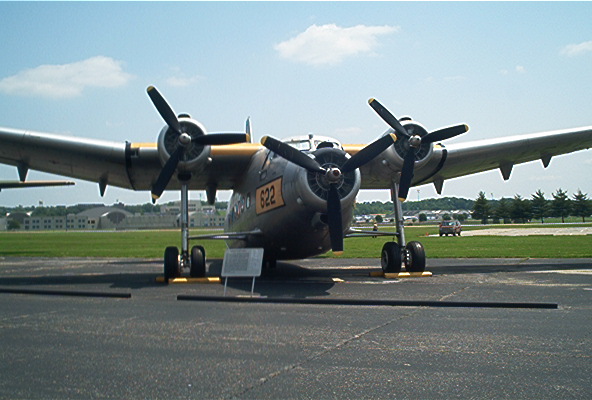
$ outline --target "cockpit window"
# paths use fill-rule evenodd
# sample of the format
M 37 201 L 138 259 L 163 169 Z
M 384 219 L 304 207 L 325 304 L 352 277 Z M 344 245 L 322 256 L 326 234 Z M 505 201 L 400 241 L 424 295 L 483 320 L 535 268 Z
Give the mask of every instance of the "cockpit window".
M 341 148 L 341 146 L 338 142 L 334 141 L 326 140 L 319 140 L 315 139 L 311 140 L 292 140 L 286 141 L 286 143 L 300 151 L 304 151 L 306 152 L 315 150 L 319 148 Z
M 300 151 L 309 151 L 311 150 L 311 146 L 310 141 L 306 140 L 301 140 L 303 141 L 290 141 L 286 143 Z
M 337 145 L 336 144 L 336 143 L 328 141 L 315 141 L 315 146 L 317 149 L 324 148 L 335 148 L 339 146 Z

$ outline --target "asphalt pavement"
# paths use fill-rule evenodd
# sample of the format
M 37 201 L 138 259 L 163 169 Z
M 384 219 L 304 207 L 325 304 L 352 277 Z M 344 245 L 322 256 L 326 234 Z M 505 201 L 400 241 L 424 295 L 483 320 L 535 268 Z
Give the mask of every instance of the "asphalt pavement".
M 61 398 L 84 399 L 94 398 L 305 399 L 447 399 L 451 398 L 592 399 L 592 259 L 429 259 L 428 268 L 434 276 L 421 278 L 389 279 L 369 276 L 380 269 L 377 259 L 314 259 L 282 263 L 255 281 L 254 294 L 268 302 L 250 302 L 251 279 L 229 279 L 226 298 L 234 301 L 223 301 L 223 283 L 165 285 L 155 282 L 162 269 L 160 260 L 71 258 L 0 258 L 0 398 Z M 208 265 L 212 276 L 221 269 L 220 259 Z

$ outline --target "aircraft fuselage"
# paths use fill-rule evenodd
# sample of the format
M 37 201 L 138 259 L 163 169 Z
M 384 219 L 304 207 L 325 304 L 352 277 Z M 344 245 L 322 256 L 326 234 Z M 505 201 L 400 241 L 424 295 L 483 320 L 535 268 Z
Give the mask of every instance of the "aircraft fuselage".
M 229 247 L 264 247 L 265 259 L 297 259 L 309 257 L 327 252 L 331 247 L 328 226 L 326 222 L 327 204 L 323 189 L 307 171 L 266 149 L 262 149 L 254 155 L 240 183 L 234 190 L 229 202 L 225 225 L 225 232 L 248 232 L 258 230 L 262 233 L 258 235 L 249 235 L 246 240 L 228 240 Z M 349 229 L 353 216 L 353 208 L 360 181 L 359 172 L 346 176 L 340 188 L 344 188 L 341 196 L 342 220 L 344 232 Z M 325 163 L 338 165 L 346 157 L 343 150 L 335 148 L 315 150 L 316 159 L 323 159 Z

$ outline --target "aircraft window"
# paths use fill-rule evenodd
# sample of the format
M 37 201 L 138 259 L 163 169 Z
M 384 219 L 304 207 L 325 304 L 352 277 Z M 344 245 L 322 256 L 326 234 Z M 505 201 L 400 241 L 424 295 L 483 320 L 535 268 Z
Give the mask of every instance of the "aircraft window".
M 301 141 L 291 141 L 286 143 L 300 151 L 307 151 L 311 150 L 311 146 L 309 141 L 307 140 L 305 140 Z
M 335 144 L 336 143 L 325 141 L 321 142 L 316 140 L 315 145 L 317 149 L 324 148 L 332 148 L 336 147 Z
M 261 170 L 262 170 L 268 167 L 270 163 L 273 156 L 273 151 L 272 153 L 269 149 L 268 151 L 264 161 L 262 167 L 261 165 Z

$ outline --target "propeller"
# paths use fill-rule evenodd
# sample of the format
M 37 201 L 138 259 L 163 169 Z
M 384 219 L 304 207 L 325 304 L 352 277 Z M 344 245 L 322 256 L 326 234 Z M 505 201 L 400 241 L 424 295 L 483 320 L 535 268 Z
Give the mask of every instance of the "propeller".
M 322 174 L 329 184 L 329 190 L 327 200 L 327 219 L 332 250 L 336 254 L 341 254 L 343 251 L 343 229 L 341 203 L 338 190 L 338 185 L 344 173 L 345 174 L 351 172 L 374 159 L 379 154 L 385 150 L 396 141 L 396 136 L 392 134 L 384 136 L 362 149 L 350 158 L 339 168 L 334 167 L 326 168 L 321 166 L 317 161 L 291 146 L 274 138 L 268 136 L 262 137 L 261 144 L 265 147 L 289 161 L 312 173 Z
M 461 124 L 436 130 L 422 137 L 418 135 L 410 135 L 398 119 L 379 102 L 375 99 L 371 98 L 368 103 L 375 111 L 395 132 L 398 139 L 407 139 L 409 147 L 405 155 L 399 185 L 399 200 L 404 201 L 406 200 L 414 174 L 415 160 L 416 153 L 422 144 L 428 144 L 446 140 L 464 133 L 468 131 L 469 127 L 465 124 Z
M 248 133 L 227 133 L 204 135 L 192 138 L 189 134 L 183 132 L 178 118 L 172 108 L 160 93 L 154 86 L 147 87 L 147 93 L 155 107 L 169 128 L 178 135 L 178 140 L 177 147 L 166 162 L 151 190 L 153 201 L 157 200 L 162 194 L 176 170 L 179 163 L 186 149 L 193 143 L 200 146 L 211 145 L 223 145 L 248 142 L 249 138 Z

